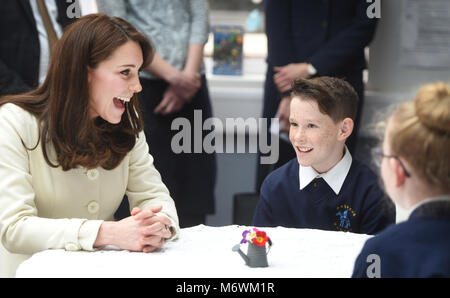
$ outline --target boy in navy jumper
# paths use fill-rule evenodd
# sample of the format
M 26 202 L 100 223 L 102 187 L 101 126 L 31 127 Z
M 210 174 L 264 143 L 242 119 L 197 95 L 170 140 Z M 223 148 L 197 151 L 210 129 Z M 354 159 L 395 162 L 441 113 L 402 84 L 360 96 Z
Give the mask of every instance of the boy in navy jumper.
M 386 191 L 394 202 L 410 213 L 408 220 L 399 224 L 391 226 L 366 242 L 355 263 L 353 277 L 450 277 L 450 119 L 450 85 L 439 82 L 422 87 L 414 100 L 402 104 L 388 120 L 382 148 L 374 152 L 381 166 L 381 175 Z
M 253 219 L 253 225 L 269 227 L 280 226 L 298 228 L 309 228 L 370 234 L 377 233 L 395 221 L 395 215 L 388 207 L 382 191 L 378 185 L 378 178 L 368 167 L 353 159 L 345 144 L 352 131 L 357 108 L 358 96 L 352 87 L 344 80 L 328 77 L 319 77 L 309 80 L 298 80 L 294 82 L 291 95 L 290 118 L 290 140 L 296 152 L 297 158 L 290 161 L 270 174 L 263 183 L 260 193 L 260 200 L 256 208 Z

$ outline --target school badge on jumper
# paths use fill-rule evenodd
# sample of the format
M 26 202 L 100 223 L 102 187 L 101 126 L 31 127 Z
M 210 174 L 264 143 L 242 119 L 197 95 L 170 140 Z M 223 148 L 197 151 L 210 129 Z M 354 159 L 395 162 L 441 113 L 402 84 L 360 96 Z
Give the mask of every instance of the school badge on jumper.
M 351 232 L 352 232 L 351 223 L 351 219 L 356 216 L 356 214 L 353 209 L 349 206 L 344 204 L 345 205 L 340 205 L 336 207 L 337 212 L 336 213 L 336 219 L 334 223 L 333 224 L 338 231 Z

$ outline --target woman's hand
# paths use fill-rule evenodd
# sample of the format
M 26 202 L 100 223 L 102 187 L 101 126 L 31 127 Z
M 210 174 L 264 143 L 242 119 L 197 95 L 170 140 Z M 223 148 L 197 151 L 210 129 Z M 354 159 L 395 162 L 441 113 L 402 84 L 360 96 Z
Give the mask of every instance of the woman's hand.
M 194 70 L 194 66 L 191 66 L 185 70 L 181 71 L 176 68 L 167 62 L 161 57 L 156 53 L 155 54 L 154 59 L 150 65 L 146 69 L 165 80 L 167 82 L 172 86 L 177 89 L 177 93 L 180 97 L 185 98 L 191 98 L 200 87 L 201 83 L 200 75 Z M 202 55 L 199 57 L 203 57 Z M 190 65 L 194 63 L 190 63 Z
M 149 207 L 143 210 L 138 208 L 134 208 L 131 216 L 117 222 L 103 222 L 101 226 L 93 247 L 99 247 L 107 245 L 113 245 L 125 250 L 136 251 L 150 252 L 162 247 L 166 238 L 171 238 L 171 232 L 167 227 L 171 225 L 170 219 L 156 214 L 162 210 L 162 206 L 155 207 Z
M 140 222 L 141 226 L 145 226 L 142 230 L 142 236 L 141 243 L 143 247 L 142 251 L 146 253 L 153 251 L 162 247 L 166 239 L 170 238 L 172 234 L 169 228 L 172 222 L 166 216 L 160 215 L 156 215 L 162 210 L 162 206 L 152 206 L 142 210 L 136 207 L 132 210 L 131 214 L 134 219 Z
M 187 83 L 172 84 L 168 87 L 164 93 L 162 101 L 158 105 L 153 112 L 156 114 L 168 115 L 179 111 L 183 108 L 185 104 L 189 103 L 192 99 L 192 98 L 199 89 L 201 85 L 201 78 L 198 73 L 194 73 L 187 71 L 180 72 L 180 76 L 183 77 L 182 81 Z
M 170 85 L 175 87 L 179 91 L 181 96 L 184 98 L 193 96 L 201 86 L 201 81 L 199 73 L 192 73 L 185 71 L 177 71 L 175 75 L 168 81 Z
M 170 114 L 177 112 L 182 109 L 186 102 L 186 100 L 185 100 L 179 96 L 174 87 L 174 86 L 170 85 L 166 90 L 163 96 L 162 100 L 154 110 L 154 113 L 157 114 L 167 115 Z
M 185 102 L 189 102 L 201 86 L 201 77 L 199 73 L 192 72 L 185 70 L 179 72 L 179 78 L 171 83 L 171 86 L 177 95 L 185 101 Z

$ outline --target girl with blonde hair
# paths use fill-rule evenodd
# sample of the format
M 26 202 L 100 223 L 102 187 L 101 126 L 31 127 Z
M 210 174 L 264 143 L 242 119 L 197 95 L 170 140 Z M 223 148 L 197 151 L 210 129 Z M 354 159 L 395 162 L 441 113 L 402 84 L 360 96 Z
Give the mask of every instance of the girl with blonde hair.
M 450 85 L 442 82 L 424 85 L 418 92 L 415 99 L 401 105 L 387 121 L 382 150 L 376 151 L 374 156 L 381 162 L 381 175 L 387 193 L 396 204 L 409 211 L 409 217 L 407 221 L 390 227 L 367 241 L 355 263 L 353 277 L 450 277 L 450 110 Z

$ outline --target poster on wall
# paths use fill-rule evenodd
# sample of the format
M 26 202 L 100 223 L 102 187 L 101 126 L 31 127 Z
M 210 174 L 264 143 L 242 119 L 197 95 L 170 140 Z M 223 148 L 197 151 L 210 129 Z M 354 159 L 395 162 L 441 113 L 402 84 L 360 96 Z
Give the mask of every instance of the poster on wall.
M 242 75 L 243 69 L 243 40 L 244 28 L 241 26 L 237 26 L 219 25 L 212 28 L 214 38 L 213 53 L 213 74 L 218 75 Z
M 450 1 L 446 0 L 403 0 L 402 21 L 400 44 L 400 65 L 407 66 L 426 68 L 450 68 Z

